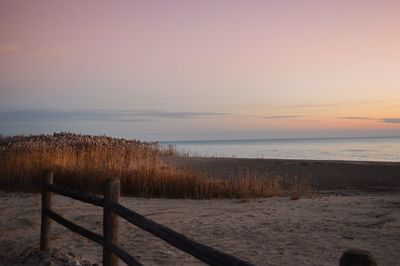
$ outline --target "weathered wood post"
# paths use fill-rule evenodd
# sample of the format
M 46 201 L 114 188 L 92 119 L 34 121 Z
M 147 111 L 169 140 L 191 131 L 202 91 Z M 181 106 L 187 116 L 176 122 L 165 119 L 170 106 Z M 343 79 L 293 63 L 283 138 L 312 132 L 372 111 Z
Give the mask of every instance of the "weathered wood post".
M 377 266 L 377 263 L 374 258 L 370 252 L 364 250 L 350 249 L 351 250 L 346 250 L 343 254 L 339 262 L 339 266 Z
M 119 179 L 115 178 L 106 179 L 104 196 L 104 200 L 103 229 L 103 236 L 104 240 L 103 247 L 103 266 L 118 266 L 119 260 L 117 256 L 111 252 L 110 244 L 118 245 L 118 216 L 112 212 L 111 207 L 110 207 L 112 203 L 118 203 L 120 195 L 120 183 Z
M 50 248 L 50 238 L 49 233 L 50 235 L 51 220 L 47 215 L 47 210 L 51 210 L 52 204 L 52 192 L 51 192 L 46 189 L 46 185 L 51 184 L 53 184 L 53 171 L 49 170 L 45 170 L 43 174 L 42 179 L 42 200 L 41 221 L 41 225 L 40 246 L 40 250 L 42 251 L 51 249 Z

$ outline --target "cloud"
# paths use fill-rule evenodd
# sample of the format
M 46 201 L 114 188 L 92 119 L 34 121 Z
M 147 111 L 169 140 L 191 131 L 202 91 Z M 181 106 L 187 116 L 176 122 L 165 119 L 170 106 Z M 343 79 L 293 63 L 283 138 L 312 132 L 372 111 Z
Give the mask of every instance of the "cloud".
M 373 120 L 377 122 L 387 123 L 394 124 L 400 123 L 400 118 L 374 118 L 359 116 L 347 116 L 343 117 L 338 117 L 338 119 L 358 120 Z
M 117 115 L 123 114 L 129 116 L 138 116 L 142 117 L 159 118 L 164 118 L 181 119 L 201 117 L 207 117 L 222 116 L 231 115 L 230 113 L 208 112 L 201 112 L 169 111 L 145 110 L 139 111 L 131 111 L 127 110 L 129 111 L 119 111 L 113 112 L 111 111 L 113 115 L 119 114 Z
M 6 53 L 15 52 L 19 50 L 19 47 L 15 45 L 0 45 L 0 53 Z
M 276 115 L 272 116 L 265 116 L 262 118 L 267 119 L 287 119 L 300 118 L 305 116 L 302 115 Z
M 338 119 L 358 120 L 373 120 L 377 122 L 387 123 L 394 124 L 400 123 L 400 118 L 373 118 L 361 116 L 347 116 L 343 117 L 338 117 Z
M 144 122 L 161 119 L 189 119 L 209 117 L 224 116 L 230 115 L 228 113 L 208 112 L 196 112 L 174 111 L 146 110 L 79 110 L 75 111 L 69 110 L 65 111 L 55 110 L 21 110 L 19 111 L 6 111 L 0 112 L 0 122 L 5 123 L 21 123 L 44 122 L 60 122 L 83 121 L 102 121 L 125 122 Z
M 400 125 L 400 118 L 384 118 L 378 121 L 385 123 L 397 124 L 399 123 Z
M 345 116 L 343 117 L 338 117 L 338 119 L 353 120 L 373 120 L 372 118 L 361 116 Z
M 284 106 L 281 107 L 286 108 L 309 108 L 307 109 L 316 108 L 324 108 L 342 106 L 366 105 L 371 104 L 377 104 L 386 103 L 397 102 L 400 100 L 398 99 L 383 99 L 381 100 L 368 100 L 348 102 L 329 102 L 321 103 L 309 102 L 296 104 L 292 104 Z
M 284 106 L 284 108 L 322 108 L 326 107 L 339 106 L 344 105 L 344 103 L 303 103 L 299 104 L 295 104 L 289 105 Z

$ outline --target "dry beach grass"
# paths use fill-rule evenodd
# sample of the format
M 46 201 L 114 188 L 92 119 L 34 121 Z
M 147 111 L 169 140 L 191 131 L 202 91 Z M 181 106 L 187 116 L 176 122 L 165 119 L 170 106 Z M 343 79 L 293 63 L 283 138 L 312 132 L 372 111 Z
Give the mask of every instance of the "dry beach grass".
M 44 169 L 50 168 L 54 170 L 57 184 L 89 192 L 101 192 L 103 188 L 103 181 L 108 177 L 120 177 L 122 194 L 143 197 L 190 198 L 241 198 L 274 196 L 281 194 L 284 186 L 283 180 L 279 177 L 269 178 L 259 178 L 246 174 L 234 178 L 226 179 L 211 177 L 186 167 L 178 167 L 174 164 L 166 162 L 165 158 L 174 155 L 173 149 L 163 149 L 156 143 L 149 143 L 133 140 L 119 139 L 102 136 L 92 136 L 67 133 L 52 134 L 54 135 L 21 136 L 2 138 L 0 145 L 0 188 L 14 190 L 35 191 L 39 189 L 41 175 Z

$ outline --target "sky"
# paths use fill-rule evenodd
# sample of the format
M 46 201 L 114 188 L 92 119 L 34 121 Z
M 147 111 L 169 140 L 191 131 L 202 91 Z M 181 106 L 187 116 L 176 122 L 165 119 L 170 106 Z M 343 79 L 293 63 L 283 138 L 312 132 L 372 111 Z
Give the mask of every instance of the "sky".
M 208 1 L 122 1 L 40 1 L 0 0 L 0 135 L 52 133 L 61 131 L 134 138 L 145 140 L 179 140 L 308 137 L 375 136 L 400 136 L 400 1 L 361 1 L 357 0 L 337 1 L 298 0 L 262 1 Z

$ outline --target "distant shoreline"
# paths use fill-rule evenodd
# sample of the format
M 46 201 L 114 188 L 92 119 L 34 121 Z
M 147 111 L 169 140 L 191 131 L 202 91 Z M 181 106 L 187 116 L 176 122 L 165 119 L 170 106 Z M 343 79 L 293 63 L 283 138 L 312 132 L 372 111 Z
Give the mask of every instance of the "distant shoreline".
M 177 152 L 186 156 L 198 157 L 225 158 L 243 158 L 276 159 L 303 160 L 321 160 L 344 161 L 392 162 L 400 162 L 400 137 L 390 136 L 392 137 L 352 137 L 346 138 L 342 137 L 330 138 L 302 138 L 260 139 L 220 140 L 202 140 L 188 141 L 166 142 L 160 142 L 160 146 L 170 149 L 176 150 Z
M 221 157 L 213 156 L 215 157 L 209 156 L 189 156 L 187 157 L 183 156 L 181 157 L 196 159 L 207 159 L 214 160 L 212 159 L 230 160 L 234 159 L 235 160 L 253 160 L 272 161 L 281 162 L 279 161 L 295 162 L 299 162 L 322 163 L 334 163 L 357 164 L 364 164 L 373 165 L 377 164 L 388 165 L 399 165 L 400 167 L 400 162 L 394 161 L 370 161 L 364 160 L 366 161 L 360 160 L 345 160 L 313 159 L 300 159 L 290 158 L 286 159 L 276 158 L 257 158 L 235 157 Z
M 255 141 L 253 142 L 262 141 L 276 141 L 299 140 L 326 140 L 333 139 L 331 140 L 350 139 L 373 139 L 396 138 L 400 138 L 400 136 L 350 136 L 348 137 L 310 137 L 278 138 L 254 138 L 223 139 L 213 139 L 205 140 L 207 139 L 198 140 L 200 139 L 188 140 L 175 140 L 157 141 L 158 143 L 163 144 L 172 144 L 189 143 L 193 143 L 222 142 L 240 142 Z

